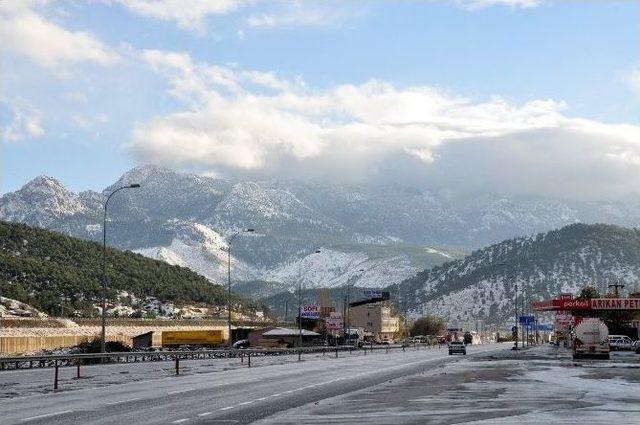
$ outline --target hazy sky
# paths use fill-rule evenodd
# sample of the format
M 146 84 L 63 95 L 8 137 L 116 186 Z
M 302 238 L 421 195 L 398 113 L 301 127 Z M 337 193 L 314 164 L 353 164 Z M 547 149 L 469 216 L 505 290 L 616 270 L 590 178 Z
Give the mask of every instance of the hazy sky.
M 151 163 L 213 175 L 248 174 L 257 177 L 306 176 L 354 181 L 380 179 L 407 182 L 421 187 L 475 193 L 485 190 L 511 195 L 592 198 L 620 197 L 640 190 L 640 1 L 467 0 L 292 2 L 249 0 L 164 0 L 24 1 L 0 1 L 0 96 L 1 172 L 0 193 L 13 190 L 40 173 L 55 177 L 74 190 L 102 189 L 133 165 Z

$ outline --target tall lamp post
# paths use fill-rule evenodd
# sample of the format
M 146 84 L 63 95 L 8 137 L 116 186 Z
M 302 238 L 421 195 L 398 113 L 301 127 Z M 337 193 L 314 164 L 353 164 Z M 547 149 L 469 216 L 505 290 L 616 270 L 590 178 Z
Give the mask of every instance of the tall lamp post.
M 302 347 L 303 338 L 302 337 L 302 327 L 301 325 L 302 317 L 301 311 L 302 301 L 302 259 L 299 264 L 298 271 L 298 319 L 299 341 L 299 347 Z M 319 250 L 315 250 L 312 254 L 317 254 L 322 252 Z M 300 351 L 298 351 L 298 356 L 300 360 Z
M 104 205 L 103 226 L 103 265 L 102 288 L 102 301 L 101 324 L 101 353 L 106 353 L 106 307 L 107 285 L 107 265 L 106 242 L 106 234 L 107 212 L 108 205 L 110 200 L 113 195 L 121 190 L 139 188 L 141 184 L 131 184 L 129 185 L 120 187 L 111 192 L 107 198 Z
M 228 257 L 228 301 L 227 305 L 228 311 L 228 330 L 229 348 L 232 348 L 233 344 L 232 335 L 232 317 L 231 286 L 231 250 L 232 242 L 236 237 L 242 233 L 250 233 L 254 232 L 254 228 L 250 228 L 238 231 L 231 236 L 228 241 L 228 247 L 227 251 Z
M 350 283 L 350 279 L 347 279 L 346 286 L 347 284 L 347 293 L 346 314 L 347 332 L 350 336 L 351 335 L 350 322 L 350 287 L 351 287 Z M 366 270 L 362 269 L 358 269 L 358 273 L 362 273 Z M 345 334 L 345 338 L 346 340 L 346 336 Z

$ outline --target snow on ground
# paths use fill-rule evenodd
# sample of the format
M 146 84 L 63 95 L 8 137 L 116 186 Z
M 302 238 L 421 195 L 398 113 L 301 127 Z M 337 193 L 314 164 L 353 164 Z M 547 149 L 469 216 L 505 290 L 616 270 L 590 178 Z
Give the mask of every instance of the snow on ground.
M 204 276 L 211 281 L 215 283 L 225 282 L 227 278 L 227 244 L 223 236 L 206 226 L 198 223 L 180 223 L 185 229 L 178 238 L 174 238 L 169 246 L 152 247 L 135 250 L 139 254 L 175 265 L 186 267 Z M 235 279 L 246 280 L 252 279 L 256 272 L 252 267 L 232 256 L 231 263 Z
M 495 351 L 488 355 L 459 357 L 434 368 L 425 368 L 424 372 L 351 393 L 292 409 L 261 421 L 262 424 L 390 424 L 563 424 L 640 424 L 640 357 L 632 353 L 615 353 L 611 361 L 572 361 L 568 350 L 547 346 L 514 352 L 509 350 Z
M 267 272 L 262 276 L 263 280 L 284 282 L 294 288 L 300 276 L 307 287 L 339 287 L 345 285 L 348 281 L 355 286 L 366 287 L 382 287 L 396 283 L 414 275 L 419 269 L 412 266 L 409 259 L 401 256 L 397 257 L 380 259 L 372 259 L 362 252 L 344 252 L 325 248 L 321 248 L 319 253 L 314 253 L 287 263 Z

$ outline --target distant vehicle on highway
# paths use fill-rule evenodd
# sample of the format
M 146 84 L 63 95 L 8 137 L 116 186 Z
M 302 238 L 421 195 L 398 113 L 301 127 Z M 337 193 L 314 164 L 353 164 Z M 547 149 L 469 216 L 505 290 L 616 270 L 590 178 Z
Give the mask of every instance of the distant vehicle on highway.
M 464 337 L 464 344 L 467 345 L 468 345 L 472 344 L 473 338 L 472 334 L 469 332 L 465 332 Z
M 463 341 L 450 341 L 448 347 L 449 356 L 455 353 L 466 355 L 466 347 Z
M 609 345 L 611 350 L 632 350 L 633 341 L 631 338 L 625 335 L 609 335 Z

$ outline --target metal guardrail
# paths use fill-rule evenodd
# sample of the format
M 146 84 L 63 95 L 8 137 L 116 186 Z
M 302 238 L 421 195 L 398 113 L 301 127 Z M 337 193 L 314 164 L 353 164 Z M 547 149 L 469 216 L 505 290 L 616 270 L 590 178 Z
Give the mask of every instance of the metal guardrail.
M 199 360 L 217 358 L 246 358 L 268 356 L 293 355 L 297 354 L 299 359 L 303 353 L 312 353 L 337 354 L 346 351 L 350 352 L 369 351 L 400 349 L 404 350 L 409 345 L 366 345 L 359 347 L 344 345 L 342 346 L 325 346 L 294 348 L 244 349 L 183 350 L 169 351 L 112 352 L 108 353 L 70 354 L 4 357 L 0 357 L 0 371 L 7 370 L 76 366 L 94 364 L 110 364 L 189 360 Z

